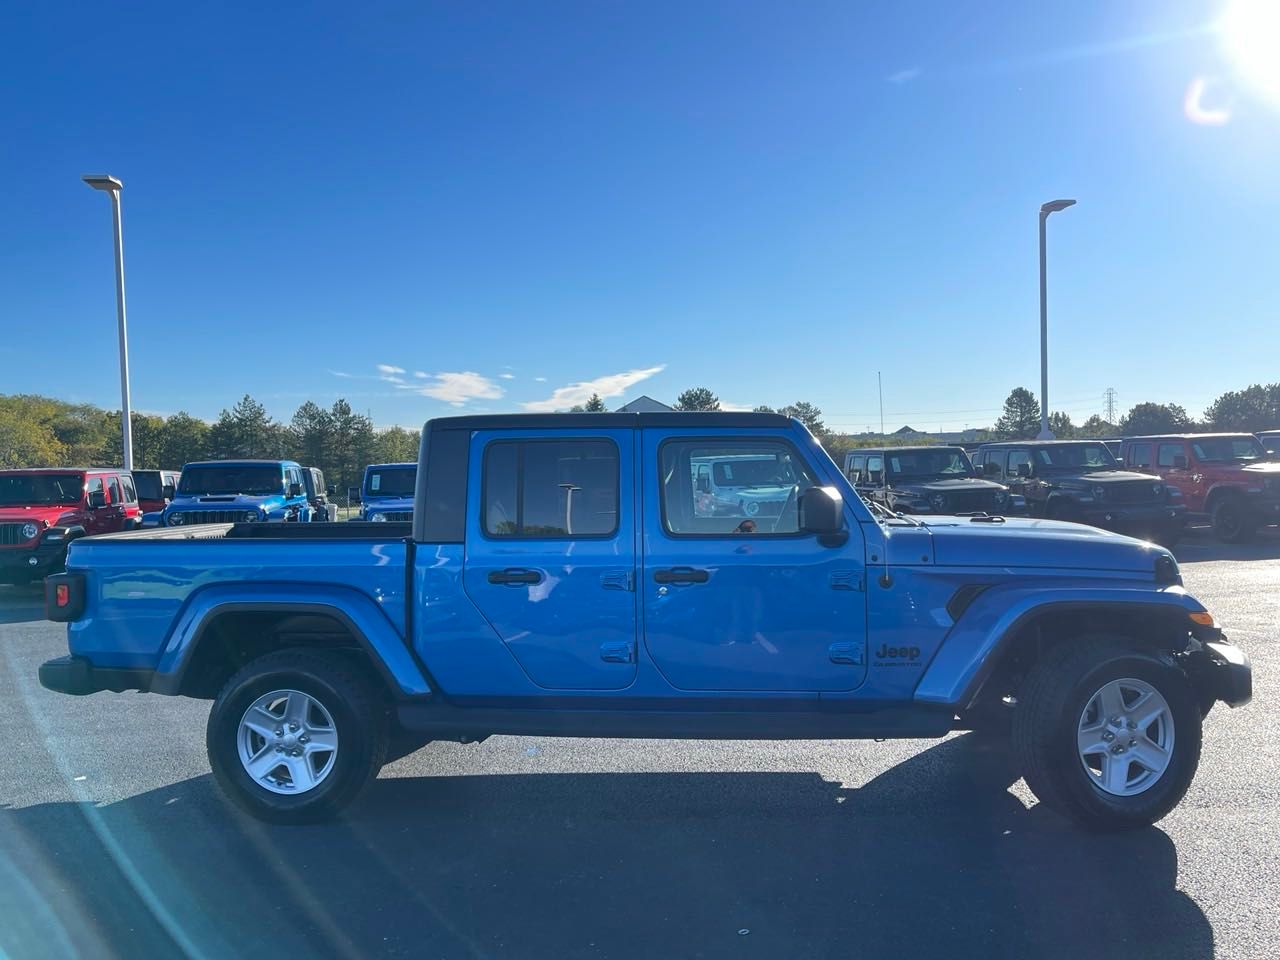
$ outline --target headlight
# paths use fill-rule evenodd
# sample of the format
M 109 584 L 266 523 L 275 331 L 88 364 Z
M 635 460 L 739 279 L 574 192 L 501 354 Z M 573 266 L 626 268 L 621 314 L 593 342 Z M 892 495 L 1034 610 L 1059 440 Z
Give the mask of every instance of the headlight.
M 39 526 L 32 522 L 26 522 L 21 529 L 21 534 L 24 539 L 29 540 L 35 538 L 40 531 Z
M 1092 493 L 1094 497 L 1100 500 L 1104 498 L 1106 491 L 1104 487 L 1100 485 L 1093 487 Z
M 169 516 L 166 521 L 169 526 L 177 526 L 182 525 L 184 519 L 182 513 L 174 513 Z
M 1160 497 L 1164 492 L 1164 488 L 1162 484 L 1156 483 L 1152 485 L 1152 491 L 1155 496 Z
M 749 501 L 744 503 L 743 508 L 747 516 L 754 516 L 758 514 L 760 509 L 760 505 L 757 502 Z
M 259 513 L 256 511 L 246 511 L 243 517 L 243 522 L 254 522 L 260 519 Z
M 378 512 L 370 515 L 369 520 L 373 522 L 385 522 L 387 518 L 385 514 Z
M 1005 503 L 1008 497 L 1007 491 L 1003 490 L 997 490 L 994 494 L 994 503 L 1001 504 Z
M 929 502 L 934 509 L 939 510 L 943 509 L 946 504 L 946 496 L 940 493 L 932 495 L 929 499 Z

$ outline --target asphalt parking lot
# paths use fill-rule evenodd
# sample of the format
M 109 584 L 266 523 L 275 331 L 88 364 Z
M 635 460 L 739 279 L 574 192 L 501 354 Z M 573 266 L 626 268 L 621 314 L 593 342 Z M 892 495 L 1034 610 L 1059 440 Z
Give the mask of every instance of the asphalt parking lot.
M 964 734 L 940 741 L 767 743 L 659 742 L 494 738 L 479 746 L 435 744 L 389 767 L 344 821 L 322 826 L 279 828 L 244 820 L 221 801 L 203 756 L 207 703 L 134 694 L 65 698 L 40 689 L 37 664 L 65 652 L 65 629 L 43 621 L 37 593 L 0 587 L 0 953 L 9 958 L 91 956 L 150 957 L 899 957 L 1276 957 L 1280 940 L 1280 643 L 1280 537 L 1272 532 L 1256 545 L 1224 548 L 1199 535 L 1177 548 L 1186 582 L 1254 660 L 1255 700 L 1242 710 L 1215 709 L 1208 718 L 1200 773 L 1183 805 L 1155 828 L 1119 836 L 1089 836 L 1040 808 L 1001 757 Z

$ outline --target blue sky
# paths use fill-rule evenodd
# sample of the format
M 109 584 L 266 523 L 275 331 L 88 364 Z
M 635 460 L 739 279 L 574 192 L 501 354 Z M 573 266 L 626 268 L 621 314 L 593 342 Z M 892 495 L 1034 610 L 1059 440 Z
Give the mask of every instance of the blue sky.
M 1279 379 L 1280 102 L 1266 64 L 1280 60 L 1279 33 L 1253 23 L 1224 37 L 1222 3 L 1022 3 L 365 3 L 357 5 L 32 5 L 10 7 L 0 45 L 0 353 L 0 387 L 118 406 L 109 202 L 78 182 L 82 173 L 107 171 L 123 179 L 134 406 L 210 417 L 248 391 L 284 419 L 306 398 L 327 404 L 341 394 L 384 426 L 467 409 L 497 411 L 565 407 L 596 388 L 616 403 L 643 392 L 668 401 L 687 385 L 709 385 L 729 405 L 812 401 L 842 430 L 878 425 L 876 371 L 882 371 L 887 425 L 955 429 L 992 423 L 1011 386 L 1038 388 L 1036 211 L 1043 200 L 1076 196 L 1080 204 L 1050 220 L 1051 400 L 1079 420 L 1101 410 L 1104 389 L 1115 386 L 1122 409 L 1141 400 L 1179 402 L 1196 414 L 1222 390 Z

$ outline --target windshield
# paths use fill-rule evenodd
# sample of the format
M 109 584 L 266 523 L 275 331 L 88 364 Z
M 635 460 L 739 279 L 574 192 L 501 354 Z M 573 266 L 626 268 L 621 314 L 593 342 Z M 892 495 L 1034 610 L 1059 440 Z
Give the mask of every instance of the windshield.
M 75 504 L 81 501 L 84 483 L 83 476 L 78 474 L 56 475 L 16 475 L 0 477 L 0 506 L 14 506 L 68 504 Z
M 184 495 L 214 494 L 239 494 L 253 496 L 265 496 L 283 493 L 284 485 L 281 468 L 277 465 L 231 465 L 227 466 L 204 466 L 183 468 L 178 490 Z
M 792 485 L 795 481 L 795 476 L 788 459 L 769 457 L 722 460 L 715 462 L 712 467 L 715 484 L 720 487 L 731 486 L 743 486 L 747 487 Z
M 415 491 L 416 475 L 416 467 L 385 468 L 367 472 L 364 495 L 374 497 L 412 497 Z
M 163 490 L 162 477 L 159 471 L 134 471 L 133 476 L 138 497 L 144 500 L 159 500 L 163 498 Z
M 1064 444 L 1041 447 L 1034 450 L 1036 470 L 1041 472 L 1061 470 L 1109 470 L 1118 469 L 1118 464 L 1108 448 L 1103 443 L 1082 443 L 1078 444 Z
M 1266 453 L 1261 443 L 1254 436 L 1236 436 L 1212 437 L 1193 440 L 1192 445 L 1197 459 L 1201 462 L 1227 462 L 1238 461 L 1245 462 L 1265 458 Z
M 894 478 L 949 478 L 970 477 L 974 475 L 972 468 L 963 450 L 958 448 L 938 448 L 926 450 L 916 450 L 886 453 L 889 475 Z

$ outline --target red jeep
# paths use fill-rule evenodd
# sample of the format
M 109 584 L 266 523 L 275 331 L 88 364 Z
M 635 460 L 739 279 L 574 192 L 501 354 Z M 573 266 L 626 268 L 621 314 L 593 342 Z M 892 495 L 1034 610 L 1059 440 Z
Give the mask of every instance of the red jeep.
M 126 530 L 139 525 L 141 513 L 133 480 L 127 471 L 111 468 L 43 468 L 0 471 L 0 584 L 22 584 L 62 569 L 68 542 L 82 536 Z
M 1265 449 L 1255 436 L 1245 433 L 1152 436 L 1127 438 L 1123 441 L 1123 459 L 1126 466 L 1158 474 L 1171 486 L 1177 487 L 1182 493 L 1189 512 L 1211 519 L 1215 534 L 1221 541 L 1234 543 L 1248 541 L 1261 525 L 1280 524 L 1280 464 Z

